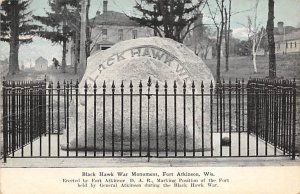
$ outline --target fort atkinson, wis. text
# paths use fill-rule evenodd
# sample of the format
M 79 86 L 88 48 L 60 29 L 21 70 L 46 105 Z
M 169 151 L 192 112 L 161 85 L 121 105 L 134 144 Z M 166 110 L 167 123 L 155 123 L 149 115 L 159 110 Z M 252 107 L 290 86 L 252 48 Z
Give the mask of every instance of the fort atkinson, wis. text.
M 65 178 L 61 181 L 64 183 L 74 183 L 78 185 L 78 187 L 89 187 L 93 188 L 98 187 L 218 187 L 218 184 L 229 183 L 229 178 L 220 177 L 216 176 L 213 172 L 206 171 L 202 172 L 192 172 L 180 171 L 174 172 L 170 171 L 154 172 L 140 172 L 134 171 L 126 172 L 122 171 L 106 172 L 102 171 L 98 172 L 91 172 L 85 171 L 81 172 L 81 176 L 74 179 Z

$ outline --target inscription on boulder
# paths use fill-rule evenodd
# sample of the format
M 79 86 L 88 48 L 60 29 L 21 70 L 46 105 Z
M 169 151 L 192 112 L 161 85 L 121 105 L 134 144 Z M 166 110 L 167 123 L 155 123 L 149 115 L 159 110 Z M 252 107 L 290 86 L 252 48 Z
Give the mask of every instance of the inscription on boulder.
M 130 151 L 131 147 L 133 151 L 147 151 L 149 145 L 151 151 L 155 151 L 158 144 L 158 150 L 163 151 L 167 150 L 172 152 L 176 148 L 179 152 L 184 150 L 191 151 L 194 144 L 197 151 L 210 149 L 209 102 L 208 97 L 202 102 L 198 95 L 194 102 L 190 94 L 183 99 L 183 83 L 187 83 L 186 92 L 191 94 L 192 80 L 195 84 L 196 93 L 201 93 L 201 81 L 205 86 L 204 91 L 208 92 L 210 83 L 214 81 L 211 72 L 201 59 L 185 46 L 170 39 L 153 37 L 149 38 L 143 38 L 120 42 L 107 50 L 96 53 L 88 59 L 87 69 L 79 87 L 81 92 L 86 82 L 88 86 L 88 93 L 93 94 L 94 90 L 93 85 L 97 84 L 97 97 L 90 95 L 85 103 L 84 97 L 79 98 L 78 133 L 78 138 L 76 138 L 76 128 L 75 111 L 71 111 L 70 125 L 69 150 L 79 149 L 98 150 Z M 176 91 L 179 96 L 174 97 L 174 83 L 176 83 Z M 149 76 L 151 80 L 151 86 L 147 85 Z M 103 97 L 103 88 L 106 94 L 104 101 Z M 132 84 L 132 99 L 130 95 L 131 84 Z M 94 111 L 94 100 L 96 100 L 96 106 Z M 156 99 L 156 89 L 159 94 Z M 87 112 L 85 112 L 85 105 L 87 105 Z M 66 145 L 62 145 L 63 149 L 66 149 Z M 122 92 L 126 95 L 120 96 Z M 153 95 L 148 96 L 148 92 Z M 103 86 L 105 80 L 105 89 Z

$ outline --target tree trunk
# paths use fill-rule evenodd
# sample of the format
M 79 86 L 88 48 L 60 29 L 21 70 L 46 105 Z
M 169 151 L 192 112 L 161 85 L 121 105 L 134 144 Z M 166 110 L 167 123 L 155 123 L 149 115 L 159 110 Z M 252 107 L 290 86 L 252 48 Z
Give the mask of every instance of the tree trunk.
M 229 50 L 228 43 L 228 38 L 227 34 L 229 33 L 227 28 L 228 24 L 227 12 L 225 9 L 225 71 L 227 72 L 229 70 L 228 65 L 228 61 L 229 53 L 228 48 Z
M 91 38 L 90 28 L 89 15 L 90 4 L 90 0 L 87 0 L 86 13 L 86 23 L 87 21 L 86 30 L 86 57 L 89 57 L 90 56 L 90 52 Z
M 230 47 L 230 35 L 231 19 L 231 0 L 229 0 L 229 5 L 228 18 L 225 20 L 227 20 L 226 24 L 227 24 L 226 30 L 227 28 L 226 39 L 227 39 L 226 42 L 226 62 L 225 69 L 227 73 L 229 70 L 229 59 L 230 49 L 229 51 Z
M 62 69 L 62 73 L 65 73 L 66 71 L 66 60 L 67 46 L 67 42 L 65 39 L 63 42 L 62 60 L 62 61 L 61 65 L 62 63 L 61 67 Z
M 80 61 L 78 71 L 80 77 L 80 81 L 83 76 L 85 72 L 86 68 L 86 1 L 88 0 L 81 0 L 81 22 L 80 39 Z
M 11 28 L 10 34 L 11 38 L 10 39 L 10 47 L 9 66 L 9 74 L 12 75 L 13 75 L 20 71 L 19 68 L 18 60 L 19 44 L 19 18 L 18 1 L 14 0 L 15 1 L 11 1 L 11 6 L 12 8 L 10 17 L 11 17 L 10 29 Z
M 253 51 L 253 61 L 254 73 L 257 73 L 257 69 L 256 58 L 256 51 Z
M 79 52 L 80 44 L 79 37 L 80 39 L 80 35 L 76 30 L 75 35 L 75 42 L 74 57 L 74 73 L 77 74 L 78 74 L 78 70 L 79 58 Z
M 218 29 L 220 28 L 217 29 L 218 33 L 217 46 L 217 69 L 216 67 L 217 74 L 216 72 L 217 78 L 217 82 L 220 82 L 220 71 L 221 55 L 221 47 L 222 37 L 223 29 L 222 28 L 224 27 L 221 27 L 221 30 Z
M 268 16 L 267 29 L 269 48 L 269 78 L 273 79 L 276 78 L 276 60 L 275 49 L 274 34 L 273 29 L 274 31 L 274 0 L 269 0 L 268 7 L 269 5 Z

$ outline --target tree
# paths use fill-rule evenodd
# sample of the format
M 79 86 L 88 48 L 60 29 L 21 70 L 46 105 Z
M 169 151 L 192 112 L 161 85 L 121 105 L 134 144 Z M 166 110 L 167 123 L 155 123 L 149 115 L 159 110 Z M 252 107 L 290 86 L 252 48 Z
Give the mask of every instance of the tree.
M 195 26 L 193 24 L 198 18 L 197 10 L 201 5 L 203 1 L 199 0 L 197 3 L 193 4 L 191 0 L 140 0 L 140 2 L 136 2 L 135 9 L 142 13 L 141 17 L 130 16 L 131 19 L 139 23 L 140 25 L 149 27 L 153 29 L 155 34 L 162 37 L 170 38 L 181 43 Z
M 257 73 L 257 69 L 256 58 L 257 52 L 260 48 L 262 39 L 265 35 L 266 34 L 265 31 L 264 27 L 263 27 L 258 24 L 257 23 L 257 13 L 259 1 L 260 0 L 256 0 L 256 2 L 254 8 L 254 15 L 252 19 L 249 15 L 248 18 L 248 37 L 251 42 L 251 47 L 252 57 L 253 63 L 254 73 Z
M 274 31 L 274 0 L 269 0 L 268 3 L 268 12 L 267 31 L 268 38 L 269 56 L 269 78 L 273 78 L 272 79 L 276 78 L 276 59 L 275 50 Z
M 44 27 L 38 31 L 38 35 L 43 38 L 47 39 L 54 43 L 62 44 L 63 49 L 62 54 L 62 63 L 61 61 L 62 72 L 65 73 L 66 71 L 66 64 L 67 44 L 70 38 L 75 37 L 74 33 L 75 34 L 79 27 L 78 20 L 78 16 L 79 12 L 75 9 L 71 10 L 73 11 L 68 10 L 67 6 L 75 7 L 75 8 L 79 7 L 79 0 L 74 1 L 68 0 L 54 0 L 49 2 L 50 7 L 52 12 L 46 12 L 46 16 L 34 16 L 34 20 L 35 19 L 42 23 Z
M 216 6 L 215 10 L 212 10 L 211 6 L 208 2 L 207 0 L 206 4 L 207 3 L 211 19 L 212 19 L 217 29 L 217 40 L 216 44 L 217 52 L 217 66 L 216 70 L 217 82 L 220 82 L 220 73 L 221 55 L 221 49 L 223 36 L 224 32 L 225 20 L 225 0 L 215 0 Z M 217 18 L 217 16 L 220 16 L 220 18 Z
M 10 47 L 9 64 L 9 74 L 14 75 L 20 71 L 18 58 L 19 48 L 21 44 L 29 43 L 32 42 L 32 38 L 38 28 L 38 26 L 34 24 L 31 17 L 32 13 L 29 9 L 29 6 L 31 2 L 30 0 L 3 0 L 1 3 L 2 10 L 0 14 L 1 14 L 1 24 L 0 22 L 1 28 L 0 35 L 1 41 L 9 42 Z
M 231 28 L 230 30 L 231 24 L 231 14 L 232 0 L 229 0 L 229 9 L 227 14 L 227 10 L 225 7 L 225 25 L 226 23 L 225 32 L 225 58 L 226 56 L 225 70 L 226 72 L 229 71 L 229 58 L 230 50 L 229 52 L 230 46 L 230 34 Z

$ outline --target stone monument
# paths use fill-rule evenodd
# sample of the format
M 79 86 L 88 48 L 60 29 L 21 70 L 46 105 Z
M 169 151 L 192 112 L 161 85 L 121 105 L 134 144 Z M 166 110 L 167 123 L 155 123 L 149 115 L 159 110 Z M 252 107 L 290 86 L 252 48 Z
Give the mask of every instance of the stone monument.
M 184 45 L 170 39 L 155 37 L 143 38 L 119 42 L 109 49 L 97 52 L 88 59 L 87 68 L 79 87 L 81 94 L 84 90 L 84 85 L 88 84 L 88 93 L 93 94 L 94 90 L 93 86 L 96 82 L 98 95 L 96 99 L 96 116 L 94 112 L 94 95 L 87 97 L 87 124 L 85 128 L 85 101 L 82 95 L 79 100 L 78 115 L 78 121 L 75 120 L 75 111 L 72 111 L 70 122 L 69 149 L 72 150 L 76 149 L 76 141 L 79 150 L 103 150 L 103 138 L 105 138 L 105 150 L 123 151 L 138 150 L 146 151 L 150 144 L 150 151 L 156 151 L 158 142 L 158 150 L 163 152 L 167 149 L 172 152 L 176 149 L 180 152 L 185 149 L 190 152 L 193 148 L 193 141 L 197 151 L 210 149 L 210 103 L 209 97 L 205 97 L 203 109 L 204 113 L 204 121 L 202 125 L 202 111 L 201 99 L 198 95 L 195 100 L 195 117 L 193 117 L 193 103 L 191 95 L 186 97 L 186 104 L 184 108 L 183 97 L 184 80 L 186 84 L 186 93 L 191 94 L 192 81 L 194 81 L 196 93 L 201 93 L 201 82 L 203 81 L 205 93 L 209 93 L 209 85 L 214 79 L 209 69 L 202 60 Z M 174 106 L 174 80 L 176 83 L 178 95 L 176 99 L 176 112 Z M 133 86 L 132 110 L 130 106 L 130 81 Z M 124 85 L 123 108 L 121 103 L 121 84 Z M 157 83 L 159 87 L 159 95 L 157 105 L 155 93 Z M 103 107 L 103 90 L 104 80 L 106 96 Z M 112 101 L 112 84 L 115 89 L 114 104 Z M 78 122 L 78 139 L 76 140 L 76 133 L 75 126 Z M 165 97 L 165 84 L 167 84 L 167 93 L 172 95 Z M 142 85 L 142 100 L 139 95 L 141 83 Z M 149 77 L 151 78 L 151 86 L 147 85 Z M 152 95 L 147 97 L 148 89 Z M 71 107 L 75 108 L 74 99 Z M 205 131 L 202 139 L 202 129 Z M 62 145 L 63 149 L 66 149 L 66 145 Z M 105 114 L 105 125 L 103 119 Z

